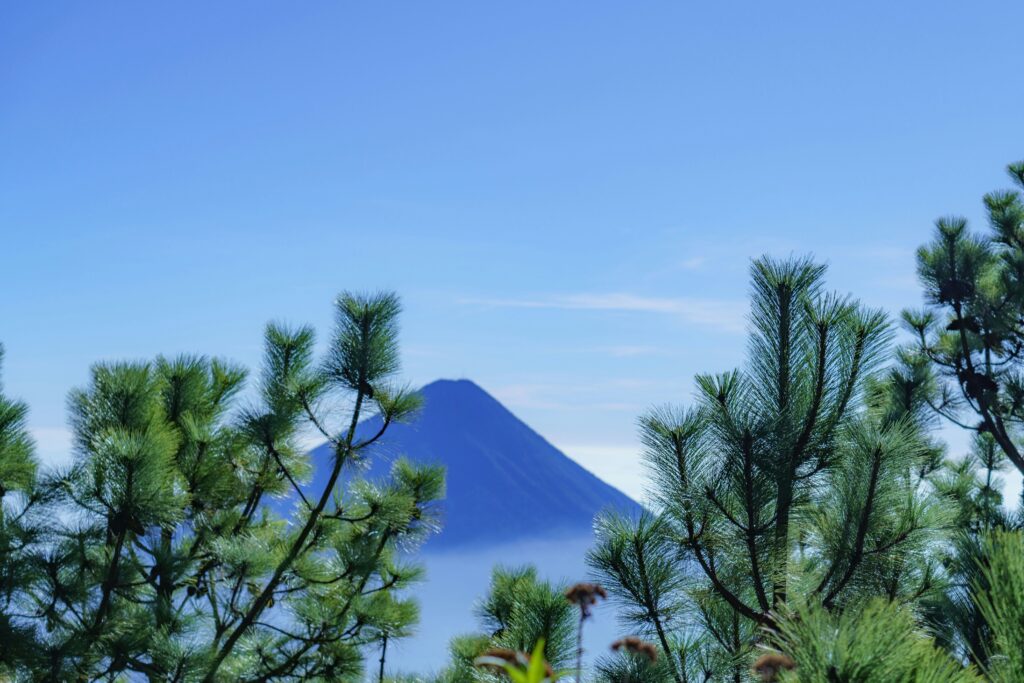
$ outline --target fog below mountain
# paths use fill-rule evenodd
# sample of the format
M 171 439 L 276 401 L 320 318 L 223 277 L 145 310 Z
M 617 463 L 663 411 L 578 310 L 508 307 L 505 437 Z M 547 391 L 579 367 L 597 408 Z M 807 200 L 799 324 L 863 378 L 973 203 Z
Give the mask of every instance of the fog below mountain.
M 454 636 L 471 632 L 477 624 L 473 608 L 487 590 L 492 568 L 500 564 L 511 565 L 534 564 L 543 578 L 554 581 L 576 582 L 586 577 L 585 555 L 592 542 L 592 536 L 586 535 L 533 541 L 524 541 L 481 548 L 460 549 L 426 553 L 418 558 L 427 568 L 427 580 L 414 592 L 421 607 L 421 617 L 417 634 L 413 637 L 388 644 L 388 671 L 426 673 L 440 669 L 448 659 L 448 641 Z M 603 603 L 594 608 L 594 617 L 586 624 L 585 658 L 589 661 L 608 651 L 608 646 L 621 631 L 616 623 L 615 611 L 609 603 Z M 369 652 L 368 658 L 375 661 L 379 652 Z

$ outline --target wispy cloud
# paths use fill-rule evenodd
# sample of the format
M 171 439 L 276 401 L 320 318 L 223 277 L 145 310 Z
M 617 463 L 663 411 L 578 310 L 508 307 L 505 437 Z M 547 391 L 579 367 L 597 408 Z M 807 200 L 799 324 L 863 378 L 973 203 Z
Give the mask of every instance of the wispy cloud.
M 707 259 L 701 255 L 683 260 L 678 263 L 678 268 L 687 271 L 692 271 L 700 269 L 705 263 Z
M 619 445 L 576 443 L 556 441 L 556 446 L 571 458 L 603 480 L 618 488 L 637 501 L 645 501 L 646 471 L 640 456 L 641 449 L 639 445 L 625 444 Z
M 515 298 L 463 299 L 459 303 L 499 308 L 525 308 L 548 309 L 637 312 L 670 315 L 675 315 L 689 322 L 729 332 L 742 332 L 744 328 L 744 319 L 746 312 L 746 303 L 737 301 L 701 299 L 684 297 L 678 298 L 647 297 L 624 293 L 582 293 L 578 294 L 549 296 L 534 298 Z

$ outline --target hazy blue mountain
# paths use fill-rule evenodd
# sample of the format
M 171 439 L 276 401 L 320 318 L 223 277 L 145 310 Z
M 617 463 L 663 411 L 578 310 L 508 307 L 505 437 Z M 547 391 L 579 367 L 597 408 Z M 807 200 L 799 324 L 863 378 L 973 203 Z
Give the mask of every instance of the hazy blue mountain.
M 423 387 L 424 408 L 412 423 L 393 425 L 367 455 L 371 466 L 362 476 L 373 478 L 385 476 L 391 463 L 400 455 L 419 462 L 443 464 L 447 469 L 447 497 L 443 504 L 443 531 L 426 543 L 425 551 L 459 549 L 554 537 L 577 537 L 590 534 L 595 513 L 610 507 L 633 515 L 640 510 L 637 503 L 571 460 L 515 416 L 475 383 L 467 380 L 438 380 Z M 308 489 L 321 491 L 333 454 L 326 443 L 312 451 L 315 475 Z M 377 417 L 365 421 L 358 427 L 361 435 L 374 435 L 382 425 Z
M 422 388 L 425 406 L 413 422 L 392 426 L 367 454 L 368 468 L 357 476 L 383 478 L 396 458 L 404 456 L 416 461 L 443 464 L 447 470 L 447 497 L 443 504 L 443 530 L 429 540 L 415 558 L 426 568 L 426 581 L 414 590 L 421 612 L 420 626 L 414 636 L 389 644 L 388 671 L 424 672 L 439 669 L 448 659 L 448 643 L 453 636 L 477 630 L 473 607 L 486 590 L 494 565 L 534 564 L 545 579 L 571 583 L 587 577 L 584 555 L 593 542 L 592 525 L 594 515 L 607 507 L 638 515 L 640 505 L 568 458 L 472 381 L 438 380 Z M 598 606 L 593 622 L 588 625 L 585 660 L 593 661 L 619 633 L 614 609 L 608 604 Z M 314 477 L 304 488 L 319 494 L 329 473 L 332 451 L 326 444 L 313 450 Z M 363 439 L 380 430 L 380 418 L 370 418 L 357 427 Z M 276 501 L 270 504 L 287 515 L 295 501 Z

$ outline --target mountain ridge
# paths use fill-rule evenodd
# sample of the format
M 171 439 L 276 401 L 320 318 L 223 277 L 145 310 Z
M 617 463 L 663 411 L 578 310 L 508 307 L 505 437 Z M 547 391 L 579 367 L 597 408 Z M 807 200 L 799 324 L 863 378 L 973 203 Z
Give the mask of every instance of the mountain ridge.
M 372 480 L 384 477 L 396 457 L 406 457 L 415 462 L 445 465 L 447 495 L 443 503 L 442 531 L 427 541 L 424 551 L 486 546 L 515 541 L 571 536 L 591 532 L 594 515 L 609 507 L 631 516 L 640 512 L 641 505 L 564 454 L 473 381 L 440 379 L 423 386 L 420 391 L 424 399 L 424 409 L 408 423 L 394 424 L 366 452 L 369 468 L 359 476 Z M 311 450 L 314 473 L 309 489 L 321 488 L 333 453 L 328 443 Z M 356 432 L 363 437 L 375 434 L 381 428 L 381 417 L 375 416 L 361 422 Z

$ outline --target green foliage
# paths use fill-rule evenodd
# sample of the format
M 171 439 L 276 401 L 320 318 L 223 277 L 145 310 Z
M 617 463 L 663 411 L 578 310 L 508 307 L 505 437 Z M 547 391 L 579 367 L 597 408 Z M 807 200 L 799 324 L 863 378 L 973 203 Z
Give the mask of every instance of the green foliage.
M 661 648 L 663 659 L 662 669 L 676 679 L 681 665 L 676 660 L 676 650 L 671 643 L 674 637 L 694 627 L 694 621 L 686 622 L 683 617 L 694 605 L 687 599 L 686 590 L 693 583 L 686 580 L 687 572 L 679 557 L 668 522 L 645 513 L 636 521 L 611 513 L 600 516 L 595 523 L 596 539 L 594 547 L 588 552 L 587 562 L 597 581 L 607 586 L 612 600 L 617 604 L 623 627 L 630 633 L 640 633 L 656 640 Z M 627 671 L 646 670 L 643 666 L 632 661 L 631 656 L 605 661 L 605 674 L 615 669 L 625 676 Z
M 574 608 L 566 602 L 563 587 L 553 587 L 546 582 L 542 582 L 518 595 L 517 604 L 508 627 L 496 638 L 496 642 L 504 647 L 528 651 L 533 643 L 544 642 L 543 657 L 553 666 L 560 668 L 567 666 L 571 660 L 575 633 Z
M 744 371 L 698 377 L 698 403 L 688 411 L 663 407 L 640 420 L 656 514 L 630 520 L 609 516 L 598 521 L 598 539 L 587 561 L 621 606 L 626 626 L 653 639 L 660 647 L 659 671 L 638 671 L 653 664 L 624 655 L 601 660 L 599 680 L 742 680 L 765 636 L 797 662 L 794 670 L 770 676 L 792 681 L 979 681 L 978 668 L 993 680 L 1020 680 L 1024 674 L 1017 656 L 1024 648 L 1024 567 L 1019 535 L 991 531 L 1014 528 L 1019 522 L 1002 511 L 997 473 L 1010 455 L 995 430 L 980 429 L 967 459 L 945 461 L 943 447 L 931 436 L 936 406 L 951 406 L 948 387 L 932 372 L 930 350 L 900 350 L 891 366 L 880 371 L 890 337 L 884 317 L 822 291 L 823 269 L 807 261 L 754 263 L 750 362 Z M 963 269 L 980 268 L 984 250 L 979 245 L 963 251 Z M 936 629 L 938 640 L 925 634 L 923 623 Z M 936 282 L 947 276 L 935 262 Z
M 587 562 L 598 581 L 609 586 L 612 599 L 618 604 L 624 624 L 630 631 L 655 629 L 660 624 L 664 629 L 674 630 L 686 607 L 684 590 L 687 586 L 686 573 L 679 559 L 666 521 L 645 512 L 635 522 L 612 512 L 599 516 L 595 524 L 597 542 L 587 555 Z
M 516 568 L 496 567 L 493 572 L 490 590 L 478 608 L 477 613 L 482 625 L 490 633 L 493 646 L 528 652 L 540 641 L 544 641 L 544 657 L 553 667 L 560 668 L 568 665 L 572 659 L 575 631 L 574 608 L 565 598 L 565 586 L 552 584 L 538 578 L 535 568 L 530 565 Z
M 397 297 L 390 293 L 381 293 L 365 298 L 343 296 L 337 301 L 338 316 L 332 345 L 325 363 L 326 377 L 331 382 L 353 391 L 364 391 L 372 396 L 374 385 L 395 373 L 399 366 L 399 356 L 397 342 L 397 322 L 400 306 Z
M 440 675 L 440 680 L 446 682 L 495 681 L 494 675 L 475 666 L 474 662 L 489 650 L 495 649 L 515 653 L 531 653 L 538 643 L 544 643 L 540 653 L 544 661 L 558 670 L 570 664 L 575 653 L 576 618 L 577 608 L 565 598 L 566 586 L 553 584 L 539 578 L 535 567 L 527 565 L 519 567 L 494 567 L 488 592 L 479 602 L 476 612 L 483 633 L 456 637 L 450 645 L 450 663 Z
M 990 434 L 977 434 L 971 452 L 964 459 L 946 462 L 931 479 L 953 519 L 953 531 L 947 543 L 939 547 L 945 585 L 943 592 L 929 597 L 924 604 L 925 615 L 940 644 L 962 659 L 984 668 L 994 646 L 992 628 L 975 598 L 975 592 L 988 586 L 982 569 L 986 561 L 986 539 L 993 531 L 1017 528 L 1019 522 L 1003 510 L 1000 481 L 997 474 L 1005 465 L 1005 458 Z
M 489 590 L 475 610 L 477 616 L 482 626 L 493 635 L 500 635 L 509 628 L 518 605 L 519 596 L 536 589 L 539 582 L 535 568 L 531 566 L 513 567 L 498 566 L 493 568 Z
M 595 680 L 599 683 L 671 683 L 674 679 L 671 671 L 665 662 L 652 663 L 649 659 L 626 653 L 622 653 L 614 656 L 607 656 L 599 660 L 595 668 Z
M 35 657 L 35 641 L 31 628 L 13 616 L 23 596 L 36 578 L 36 569 L 29 549 L 36 540 L 36 532 L 32 525 L 26 523 L 25 514 L 38 494 L 36 487 L 37 462 L 34 452 L 34 446 L 27 427 L 28 406 L 6 396 L 0 383 L 0 644 L 0 677 L 11 675 L 21 662 Z M 0 345 L 0 367 L 3 361 L 3 347 Z
M 807 260 L 776 261 L 765 257 L 752 266 L 752 329 L 749 361 L 744 370 L 697 377 L 698 403 L 688 411 L 660 407 L 640 419 L 656 517 L 646 516 L 634 523 L 612 519 L 599 522 L 597 543 L 589 558 L 591 567 L 621 603 L 632 626 L 657 641 L 677 683 L 715 670 L 717 676 L 744 676 L 762 626 L 770 626 L 792 598 L 820 600 L 827 610 L 852 608 L 872 596 L 883 595 L 898 602 L 913 602 L 940 589 L 934 546 L 950 519 L 925 479 L 940 465 L 942 449 L 926 434 L 932 420 L 926 405 L 935 384 L 925 364 L 902 363 L 882 372 L 891 336 L 884 314 L 823 290 L 824 268 Z M 684 667 L 675 641 L 690 642 L 688 665 Z
M 908 609 L 881 599 L 874 599 L 837 614 L 815 604 L 803 605 L 778 620 L 774 643 L 797 664 L 793 670 L 782 673 L 778 680 L 805 683 L 835 682 L 864 683 L 964 683 L 981 680 L 972 670 L 966 669 L 934 645 L 933 641 L 922 633 L 912 612 Z
M 2 394 L 3 386 L 0 382 L 0 501 L 9 493 L 25 493 L 31 489 L 35 481 L 37 469 L 33 443 L 27 429 L 28 406 L 22 402 L 10 399 Z M 3 347 L 0 345 L 0 371 L 4 358 Z
M 1022 379 L 1024 340 L 1024 200 L 1019 190 L 990 192 L 984 199 L 990 229 L 983 235 L 970 232 L 966 218 L 948 216 L 937 220 L 934 241 L 918 249 L 918 273 L 930 308 L 923 312 L 904 312 L 904 320 L 917 339 L 915 351 L 932 364 L 942 388 L 934 405 L 938 413 L 967 428 L 991 435 L 1013 465 L 1024 473 L 1024 459 L 1018 441 L 1019 426 L 1024 418 L 1024 383 Z M 1009 166 L 1009 174 L 1016 188 L 1024 188 L 1019 164 Z
M 935 496 L 920 494 L 916 474 L 925 455 L 912 423 L 902 420 L 880 429 L 876 420 L 862 419 L 851 424 L 846 431 L 834 465 L 826 471 L 822 480 L 832 498 L 832 504 L 823 504 L 808 512 L 805 546 L 813 545 L 820 553 L 804 563 L 802 569 L 821 579 L 812 591 L 821 596 L 826 606 L 852 602 L 865 595 L 884 595 L 892 599 L 914 599 L 936 587 L 935 568 L 931 555 L 936 537 L 933 531 L 943 528 L 949 521 Z M 824 574 L 819 573 L 822 566 L 828 566 Z
M 476 680 L 481 677 L 481 671 L 474 666 L 474 661 L 492 646 L 492 640 L 490 636 L 485 634 L 471 634 L 454 637 L 449 645 L 451 658 L 449 666 L 442 672 L 441 679 L 444 683 L 461 683 Z
M 90 389 L 73 391 L 69 400 L 70 417 L 79 456 L 72 471 L 65 480 L 77 493 L 78 499 L 93 509 L 105 511 L 111 534 L 119 538 L 129 529 L 136 534 L 145 534 L 147 527 L 173 528 L 183 514 L 185 501 L 179 485 L 175 457 L 183 437 L 165 413 L 165 392 L 170 390 L 166 378 L 148 364 L 112 364 L 93 367 Z
M 976 602 L 992 633 L 992 649 L 988 663 L 987 672 L 991 680 L 998 683 L 1024 680 L 1024 533 L 1003 531 L 994 533 L 985 540 L 980 560 L 982 580 L 978 581 L 974 587 Z
M 355 426 L 364 417 L 378 411 L 387 424 L 410 414 L 419 403 L 412 393 L 388 384 L 397 367 L 397 300 L 391 295 L 343 296 L 337 303 L 338 326 L 324 362 L 315 361 L 313 330 L 272 325 L 266 329 L 264 362 L 254 403 L 239 404 L 246 371 L 220 360 L 189 356 L 144 363 L 107 363 L 94 366 L 89 385 L 72 393 L 69 403 L 76 455 L 73 466 L 32 487 L 29 443 L 23 429 L 24 406 L 0 400 L 0 440 L 0 480 L 25 493 L 18 571 L 29 581 L 10 581 L 0 624 L 7 666 L 20 677 L 50 680 L 265 680 L 360 681 L 365 652 L 380 641 L 408 636 L 419 615 L 406 589 L 422 576 L 420 568 L 399 559 L 398 548 L 413 545 L 437 528 L 436 503 L 444 494 L 443 471 L 398 460 L 385 481 L 362 481 L 355 466 L 373 439 L 357 443 Z M 327 484 L 318 491 L 302 487 L 311 469 L 302 441 L 310 424 L 330 442 L 335 453 Z M 266 503 L 286 495 L 295 503 L 290 519 L 278 519 Z M 20 636 L 32 647 L 6 647 Z M 5 522 L 3 541 L 17 537 Z M 5 576 L 16 576 L 4 563 Z

